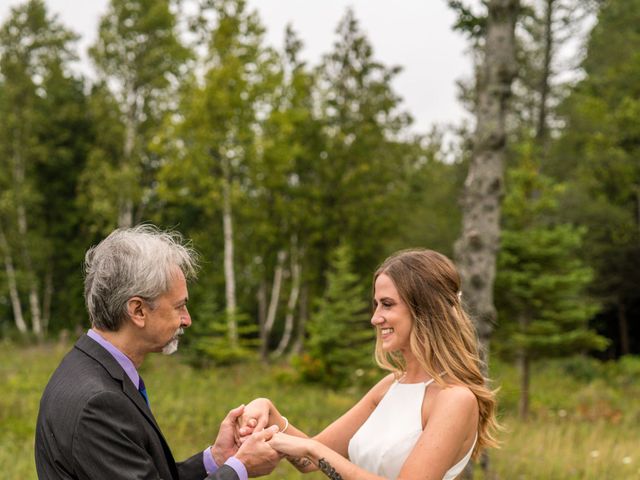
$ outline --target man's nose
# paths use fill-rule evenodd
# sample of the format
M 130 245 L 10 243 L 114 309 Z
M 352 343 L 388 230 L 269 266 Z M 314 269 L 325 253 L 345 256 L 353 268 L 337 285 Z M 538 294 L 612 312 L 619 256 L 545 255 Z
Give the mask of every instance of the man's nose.
M 185 327 L 186 328 L 190 326 L 192 322 L 192 321 L 189 313 L 187 309 L 185 313 L 182 317 L 181 320 L 181 326 Z

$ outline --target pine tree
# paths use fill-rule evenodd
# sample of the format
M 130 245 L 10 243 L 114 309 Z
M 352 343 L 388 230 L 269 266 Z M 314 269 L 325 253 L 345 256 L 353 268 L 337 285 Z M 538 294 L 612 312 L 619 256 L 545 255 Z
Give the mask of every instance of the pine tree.
M 548 357 L 567 356 L 590 349 L 602 349 L 607 341 L 589 328 L 588 322 L 597 310 L 597 306 L 585 292 L 593 276 L 591 270 L 579 257 L 585 230 L 570 224 L 556 222 L 559 195 L 561 188 L 539 173 L 537 165 L 529 158 L 526 145 L 522 165 L 508 172 L 508 192 L 504 202 L 504 225 L 501 250 L 498 259 L 498 271 L 496 283 L 500 321 L 500 339 L 496 344 L 517 355 L 521 378 L 520 416 L 526 418 L 529 411 L 529 382 L 531 361 Z
M 325 292 L 323 296 L 318 302 L 314 313 L 307 324 L 309 337 L 306 344 L 306 352 L 297 363 L 303 380 L 316 381 L 332 387 L 343 387 L 353 382 L 362 371 L 372 365 L 372 358 L 374 333 L 368 322 L 369 318 L 365 300 L 366 296 L 364 284 L 352 270 L 352 254 L 348 245 L 342 244 L 335 251 L 331 259 Z

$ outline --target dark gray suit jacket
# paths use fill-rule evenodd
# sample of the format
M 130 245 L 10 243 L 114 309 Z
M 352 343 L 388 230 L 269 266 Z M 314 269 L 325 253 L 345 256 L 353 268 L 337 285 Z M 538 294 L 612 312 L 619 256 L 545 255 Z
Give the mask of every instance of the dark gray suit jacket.
M 146 402 L 115 359 L 99 344 L 86 335 L 81 337 L 53 374 L 42 396 L 36 429 L 35 455 L 38 478 L 42 480 L 82 479 L 101 480 L 135 479 L 156 480 L 203 480 L 206 476 L 201 451 L 183 462 L 177 464 Z M 218 480 L 238 480 L 238 475 L 229 467 L 224 465 L 210 478 Z

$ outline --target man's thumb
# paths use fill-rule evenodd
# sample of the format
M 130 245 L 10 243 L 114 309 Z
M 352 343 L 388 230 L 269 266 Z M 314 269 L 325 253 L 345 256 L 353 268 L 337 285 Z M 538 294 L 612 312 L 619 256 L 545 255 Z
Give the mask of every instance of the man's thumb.
M 233 422 L 235 422 L 236 419 L 241 416 L 244 410 L 245 406 L 243 403 L 242 405 L 230 410 L 227 415 L 227 419 Z

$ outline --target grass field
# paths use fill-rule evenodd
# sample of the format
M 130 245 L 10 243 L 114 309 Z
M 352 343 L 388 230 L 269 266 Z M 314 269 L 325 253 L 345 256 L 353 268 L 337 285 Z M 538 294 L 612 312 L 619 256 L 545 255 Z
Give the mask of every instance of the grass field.
M 585 359 L 575 359 L 537 364 L 532 381 L 532 417 L 527 423 L 518 421 L 514 414 L 518 396 L 516 371 L 506 364 L 495 365 L 492 374 L 500 387 L 501 419 L 505 429 L 502 448 L 491 453 L 491 479 L 640 479 L 640 358 L 635 357 L 616 363 L 603 364 Z M 310 433 L 316 432 L 347 409 L 363 392 L 355 390 L 331 392 L 318 387 L 293 384 L 282 380 L 282 369 L 268 368 L 253 363 L 222 369 L 194 370 L 179 359 L 154 355 L 147 360 L 142 370 L 154 412 L 177 458 L 185 458 L 213 441 L 219 423 L 228 410 L 257 396 L 269 396 L 279 405 L 293 423 Z M 35 347 L 20 347 L 4 342 L 0 348 L 0 479 L 36 479 L 33 455 L 33 435 L 40 395 L 51 373 L 68 348 L 69 344 L 51 344 Z M 283 461 L 267 479 L 297 479 L 303 476 Z M 305 476 L 310 479 L 326 478 L 318 473 Z

